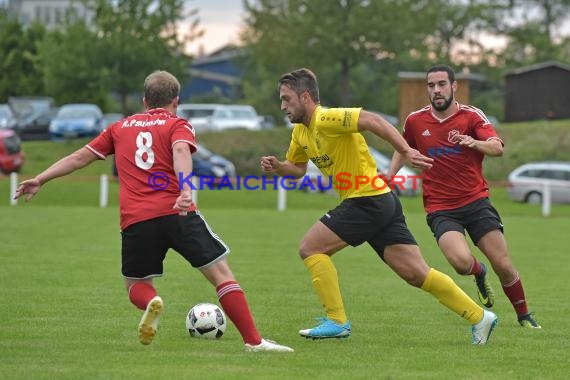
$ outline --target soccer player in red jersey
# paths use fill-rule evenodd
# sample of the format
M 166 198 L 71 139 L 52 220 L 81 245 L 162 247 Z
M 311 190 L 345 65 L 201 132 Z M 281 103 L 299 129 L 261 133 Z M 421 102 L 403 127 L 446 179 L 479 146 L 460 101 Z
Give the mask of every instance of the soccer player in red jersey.
M 294 352 L 291 348 L 262 338 L 257 329 L 243 291 L 230 269 L 226 257 L 229 253 L 229 248 L 211 229 L 193 203 L 189 180 L 192 170 L 192 153 L 196 151 L 195 131 L 187 121 L 176 116 L 180 87 L 178 80 L 170 72 L 156 71 L 149 75 L 144 82 L 144 104 L 146 112 L 130 116 L 113 124 L 82 148 L 58 161 L 34 178 L 22 182 L 17 189 L 16 197 L 25 196 L 26 201 L 30 200 L 46 182 L 71 173 L 88 165 L 98 159 L 105 159 L 108 155 L 115 154 L 120 184 L 119 200 L 122 241 L 122 272 L 130 301 L 144 312 L 139 325 L 139 339 L 142 344 L 150 344 L 154 338 L 164 304 L 153 284 L 153 278 L 162 276 L 164 259 L 169 248 L 174 249 L 194 267 L 200 270 L 210 283 L 215 287 L 220 304 L 243 338 L 246 351 L 255 352 L 259 351 Z
M 529 312 L 521 279 L 510 258 L 503 232 L 503 226 L 500 216 L 489 200 L 489 188 L 482 174 L 482 162 L 485 156 L 502 156 L 504 144 L 483 112 L 475 107 L 459 104 L 454 97 L 457 86 L 453 69 L 445 65 L 436 65 L 428 70 L 426 78 L 428 94 L 431 104 L 410 114 L 405 121 L 403 136 L 411 147 L 434 159 L 433 168 L 423 171 L 423 199 L 429 225 L 443 254 L 458 273 L 464 275 L 474 275 L 480 301 L 487 307 L 493 306 L 494 294 L 487 277 L 487 267 L 472 255 L 465 237 L 466 230 L 474 244 L 485 254 L 502 285 L 504 291 L 514 308 L 521 326 L 532 328 L 541 328 L 533 315 Z M 403 164 L 403 157 L 396 151 L 388 175 L 395 175 Z

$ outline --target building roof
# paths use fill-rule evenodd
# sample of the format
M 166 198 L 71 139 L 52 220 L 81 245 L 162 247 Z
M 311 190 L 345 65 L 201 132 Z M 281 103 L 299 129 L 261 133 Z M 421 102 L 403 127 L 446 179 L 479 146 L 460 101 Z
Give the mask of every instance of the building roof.
M 426 72 L 418 72 L 402 71 L 398 73 L 398 78 L 403 79 L 422 79 L 422 80 L 426 78 Z M 463 79 L 473 81 L 484 81 L 485 79 L 483 75 L 470 73 L 456 73 L 456 79 L 462 80 Z
M 556 67 L 570 72 L 570 66 L 553 60 L 543 62 L 515 69 L 507 73 L 506 75 L 517 75 L 522 74 L 533 71 L 540 70 L 551 67 Z

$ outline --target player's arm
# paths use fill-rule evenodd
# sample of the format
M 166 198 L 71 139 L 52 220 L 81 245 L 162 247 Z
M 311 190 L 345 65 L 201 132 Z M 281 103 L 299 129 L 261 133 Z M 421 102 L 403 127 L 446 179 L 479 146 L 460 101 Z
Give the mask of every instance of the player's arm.
M 276 157 L 272 156 L 262 156 L 261 159 L 261 167 L 264 172 L 269 173 L 275 173 L 281 176 L 294 176 L 295 178 L 299 178 L 305 175 L 307 168 L 307 163 L 294 163 L 287 160 L 283 161 L 279 161 Z
M 25 194 L 25 200 L 28 201 L 37 193 L 38 193 L 42 185 L 53 179 L 67 175 L 90 164 L 98 158 L 95 154 L 85 147 L 81 148 L 56 162 L 35 177 L 31 179 L 21 182 L 17 188 L 15 197 L 16 199 Z
M 453 142 L 455 142 L 462 146 L 477 150 L 485 155 L 492 156 L 502 156 L 504 151 L 503 144 L 501 140 L 497 138 L 492 138 L 485 141 L 475 139 L 471 136 L 467 135 L 457 135 L 453 137 Z
M 405 164 L 405 160 L 403 156 L 399 152 L 395 151 L 392 158 L 390 167 L 387 173 L 385 173 L 388 178 L 391 178 L 395 176 L 398 172 L 404 165 Z
M 186 178 L 189 176 L 193 169 L 193 164 L 190 146 L 187 142 L 178 142 L 173 145 L 173 168 L 176 176 Z M 190 186 L 185 182 L 183 181 L 180 195 L 173 206 L 174 209 L 178 210 L 180 215 L 186 215 L 187 211 L 192 206 L 192 195 Z
M 358 122 L 358 130 L 361 131 L 367 130 L 390 143 L 396 151 L 401 154 L 403 158 L 409 162 L 413 166 L 420 169 L 428 169 L 432 167 L 433 159 L 423 155 L 418 151 L 410 147 L 406 141 L 396 128 L 379 115 L 368 111 L 362 110 Z

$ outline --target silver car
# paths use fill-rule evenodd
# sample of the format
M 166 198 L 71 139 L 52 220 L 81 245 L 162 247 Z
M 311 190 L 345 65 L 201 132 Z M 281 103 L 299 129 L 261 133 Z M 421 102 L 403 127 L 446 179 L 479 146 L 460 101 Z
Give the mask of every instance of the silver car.
M 509 196 L 514 200 L 534 204 L 541 204 L 545 190 L 550 189 L 551 201 L 554 203 L 570 203 L 570 162 L 536 162 L 525 164 L 517 168 L 510 173 L 508 179 L 509 180 L 508 191 Z

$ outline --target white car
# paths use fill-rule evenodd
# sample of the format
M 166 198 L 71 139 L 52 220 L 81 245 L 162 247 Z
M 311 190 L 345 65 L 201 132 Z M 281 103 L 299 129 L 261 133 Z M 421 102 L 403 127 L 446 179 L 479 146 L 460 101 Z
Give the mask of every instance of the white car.
M 246 105 L 205 104 L 199 104 L 179 104 L 177 111 L 177 115 L 188 120 L 197 132 L 216 131 L 239 128 L 251 130 L 261 130 L 261 125 L 260 118 L 255 110 L 252 106 Z
M 534 204 L 541 204 L 544 192 L 547 186 L 550 188 L 551 200 L 554 203 L 570 203 L 570 162 L 553 162 L 538 162 L 528 163 L 521 166 L 512 171 L 509 175 L 508 195 L 514 200 Z

